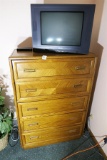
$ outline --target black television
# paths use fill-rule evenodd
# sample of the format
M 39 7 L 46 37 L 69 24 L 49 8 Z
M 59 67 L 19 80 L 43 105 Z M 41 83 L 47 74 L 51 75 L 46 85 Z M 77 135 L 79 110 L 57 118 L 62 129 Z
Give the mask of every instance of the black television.
M 50 51 L 62 53 L 83 54 L 88 54 L 90 46 L 90 42 L 92 30 L 94 16 L 95 8 L 95 4 L 31 4 L 31 16 L 32 36 L 32 43 L 33 51 L 43 51 L 41 52 L 47 51 L 45 52 Z

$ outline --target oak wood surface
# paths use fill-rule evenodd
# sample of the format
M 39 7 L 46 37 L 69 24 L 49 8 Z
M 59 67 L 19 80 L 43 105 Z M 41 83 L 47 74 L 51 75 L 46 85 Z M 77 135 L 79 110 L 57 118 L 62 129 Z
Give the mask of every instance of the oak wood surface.
M 14 94 L 14 97 L 17 115 L 20 138 L 22 147 L 26 149 L 50 144 L 55 143 L 67 141 L 73 139 L 79 138 L 82 134 L 84 129 L 87 117 L 87 113 L 89 108 L 89 104 L 93 83 L 97 59 L 96 55 L 92 53 L 85 55 L 59 54 L 45 53 L 45 59 L 43 59 L 44 53 L 24 52 L 18 52 L 15 50 L 9 58 L 10 69 L 11 75 Z

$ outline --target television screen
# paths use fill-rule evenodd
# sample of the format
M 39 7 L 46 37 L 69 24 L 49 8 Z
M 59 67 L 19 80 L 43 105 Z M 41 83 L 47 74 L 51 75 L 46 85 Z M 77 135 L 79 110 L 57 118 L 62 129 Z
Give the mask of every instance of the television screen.
M 32 33 L 32 37 L 33 51 L 39 51 L 37 50 L 46 51 L 52 51 L 62 53 L 62 52 L 67 53 L 83 54 L 87 54 L 89 52 L 91 36 L 93 23 L 94 16 L 95 6 L 94 4 L 32 4 L 31 7 L 31 17 Z
M 83 23 L 84 13 L 82 12 L 41 12 L 41 20 L 40 18 L 41 24 L 41 44 L 44 45 L 49 45 L 72 46 L 77 46 L 81 45 L 81 39 Z

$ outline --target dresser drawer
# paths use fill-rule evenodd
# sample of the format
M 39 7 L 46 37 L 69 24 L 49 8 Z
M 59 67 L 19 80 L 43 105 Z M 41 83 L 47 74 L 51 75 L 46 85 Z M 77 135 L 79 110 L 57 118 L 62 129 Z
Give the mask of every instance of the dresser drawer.
M 83 59 L 79 58 L 74 60 L 67 59 L 55 60 L 38 60 L 32 61 L 34 60 L 24 61 L 15 61 L 13 62 L 14 70 L 15 79 L 24 79 L 42 77 L 57 76 L 66 75 L 88 75 L 93 73 L 94 65 L 94 59 L 90 58 L 91 59 L 81 58 Z
M 24 102 L 28 101 L 37 100 L 39 96 L 40 100 L 41 99 L 45 96 L 45 97 L 49 98 L 49 96 L 53 95 L 57 95 L 64 94 L 62 95 L 69 93 L 74 95 L 78 93 L 89 93 L 91 89 L 92 81 L 91 79 L 87 78 L 83 78 L 81 79 L 65 79 L 53 81 L 40 81 L 24 82 L 20 82 L 16 83 L 17 99 L 20 103 L 21 102 L 25 101 Z
M 36 102 L 24 103 L 20 103 L 18 104 L 18 108 L 20 115 L 20 117 L 32 116 L 36 116 L 44 114 L 45 115 L 49 115 L 47 114 L 51 115 L 58 114 L 67 113 L 75 111 L 78 111 L 85 110 L 87 106 L 88 100 L 88 96 L 83 96 L 85 97 L 71 98 L 73 97 L 68 98 L 53 100 L 40 101 Z
M 38 132 L 33 132 L 23 135 L 23 136 L 25 140 L 25 144 L 24 144 L 27 148 L 27 145 L 34 145 L 35 142 L 35 146 L 40 146 L 53 143 L 63 141 L 71 140 L 73 138 L 79 138 L 77 137 L 81 136 L 82 132 L 82 128 L 84 127 L 80 126 L 70 126 L 72 127 L 68 126 L 70 127 L 66 127 L 54 129 L 50 129 L 39 132 L 37 131 Z
M 83 123 L 85 118 L 86 112 L 76 112 L 72 113 L 59 115 L 47 116 L 43 116 L 43 115 L 33 118 L 30 117 L 29 119 L 22 119 L 20 120 L 22 124 L 21 126 L 23 131 L 32 131 L 38 129 L 53 128 L 54 126 L 54 128 L 66 126 L 69 126 L 73 124 L 74 125 L 78 124 L 82 124 Z

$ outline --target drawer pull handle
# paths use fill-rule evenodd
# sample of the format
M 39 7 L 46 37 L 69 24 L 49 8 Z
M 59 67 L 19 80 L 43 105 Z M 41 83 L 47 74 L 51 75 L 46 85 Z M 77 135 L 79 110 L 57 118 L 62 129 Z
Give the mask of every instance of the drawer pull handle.
M 72 130 L 67 131 L 70 133 L 75 133 L 76 131 L 76 129 Z
M 75 133 L 76 132 L 76 128 L 75 130 L 70 130 L 67 132 L 71 133 Z
M 82 84 L 76 84 L 75 83 L 74 88 L 77 88 L 82 87 Z
M 36 89 L 26 89 L 26 92 L 36 92 L 38 90 Z
M 24 69 L 24 72 L 36 72 L 36 69 Z
M 38 125 L 38 122 L 34 122 L 36 123 L 29 124 L 28 126 L 33 126 Z
M 78 102 L 72 102 L 71 105 L 74 106 L 81 104 Z
M 75 70 L 83 70 L 87 67 L 83 66 L 77 66 L 76 65 Z
M 28 108 L 27 111 L 38 110 L 38 108 Z
M 39 136 L 30 136 L 30 139 L 35 139 L 39 138 Z

